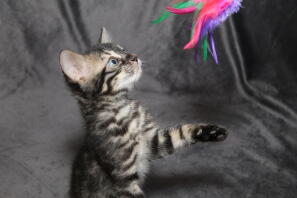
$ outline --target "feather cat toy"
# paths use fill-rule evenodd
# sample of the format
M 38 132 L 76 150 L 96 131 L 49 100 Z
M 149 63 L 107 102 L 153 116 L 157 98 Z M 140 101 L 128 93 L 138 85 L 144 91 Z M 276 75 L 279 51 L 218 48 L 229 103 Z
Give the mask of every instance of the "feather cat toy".
M 166 6 L 167 11 L 164 11 L 158 19 L 153 21 L 154 24 L 158 24 L 167 19 L 170 15 L 174 14 L 178 15 L 182 15 L 194 13 L 194 19 L 192 24 L 191 39 L 185 46 L 184 49 L 190 49 L 196 47 L 195 59 L 197 62 L 198 55 L 198 51 L 199 43 L 202 42 L 204 60 L 207 60 L 209 50 L 215 61 L 218 65 L 218 60 L 213 34 L 214 29 L 222 23 L 231 15 L 236 12 L 238 12 L 241 6 L 241 0 L 187 0 L 189 1 L 182 0 L 174 1 L 172 6 Z

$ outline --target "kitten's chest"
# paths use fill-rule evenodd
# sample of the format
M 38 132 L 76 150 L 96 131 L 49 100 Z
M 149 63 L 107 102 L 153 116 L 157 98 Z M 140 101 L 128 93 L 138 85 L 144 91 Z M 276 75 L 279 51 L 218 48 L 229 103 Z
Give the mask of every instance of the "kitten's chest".
M 149 148 L 145 140 L 142 138 L 145 138 L 140 136 L 139 139 L 137 151 L 138 158 L 136 162 L 137 171 L 141 178 L 144 178 L 145 174 L 148 172 L 149 166 L 148 156 L 149 154 Z

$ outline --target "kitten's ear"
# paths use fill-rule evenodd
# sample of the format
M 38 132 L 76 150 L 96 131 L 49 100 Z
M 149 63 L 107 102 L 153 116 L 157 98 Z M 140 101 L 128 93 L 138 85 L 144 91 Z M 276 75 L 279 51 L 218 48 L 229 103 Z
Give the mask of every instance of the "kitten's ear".
M 105 27 L 104 26 L 101 30 L 101 33 L 98 43 L 112 43 L 112 38 L 108 31 L 107 31 Z
M 63 50 L 60 54 L 60 63 L 62 70 L 67 77 L 68 77 L 73 81 L 78 83 L 82 83 L 86 81 L 90 75 L 90 69 L 88 68 L 86 58 L 82 55 L 78 54 L 68 50 Z

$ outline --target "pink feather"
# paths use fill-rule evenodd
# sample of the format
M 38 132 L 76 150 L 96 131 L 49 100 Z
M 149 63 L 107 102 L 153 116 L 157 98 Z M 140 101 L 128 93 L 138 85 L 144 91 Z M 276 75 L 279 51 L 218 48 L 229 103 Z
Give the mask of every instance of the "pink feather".
M 188 14 L 193 12 L 197 9 L 195 8 L 197 7 L 193 6 L 186 8 L 179 9 L 171 7 L 172 6 L 167 6 L 166 8 L 169 12 L 180 15 Z
M 194 32 L 192 38 L 188 44 L 183 48 L 185 49 L 190 49 L 195 47 L 195 46 L 199 41 L 201 34 L 201 30 L 204 25 L 206 21 L 213 19 L 216 17 L 225 9 L 231 4 L 233 0 L 201 0 L 202 3 L 203 1 L 203 9 L 202 9 L 197 17 L 197 22 L 196 20 Z
M 201 18 L 196 22 L 194 32 L 192 38 L 189 43 L 188 42 L 184 48 L 185 49 L 189 49 L 194 48 L 197 43 L 199 42 L 201 31 L 203 24 L 206 19 L 206 16 L 202 16 L 198 17 Z

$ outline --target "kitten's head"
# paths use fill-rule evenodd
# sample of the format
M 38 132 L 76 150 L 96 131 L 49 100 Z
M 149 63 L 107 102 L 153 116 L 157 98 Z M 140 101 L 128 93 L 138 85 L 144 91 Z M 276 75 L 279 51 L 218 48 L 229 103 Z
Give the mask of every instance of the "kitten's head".
M 120 46 L 116 44 L 112 43 L 111 37 L 104 27 L 102 28 L 101 35 L 97 45 L 95 45 L 87 54 L 80 54 L 67 50 L 63 50 L 60 55 L 60 62 L 62 70 L 65 75 L 66 80 L 74 92 L 90 93 L 94 95 L 114 93 L 123 90 L 130 89 L 133 85 L 141 76 L 141 60 L 134 54 L 129 53 Z

